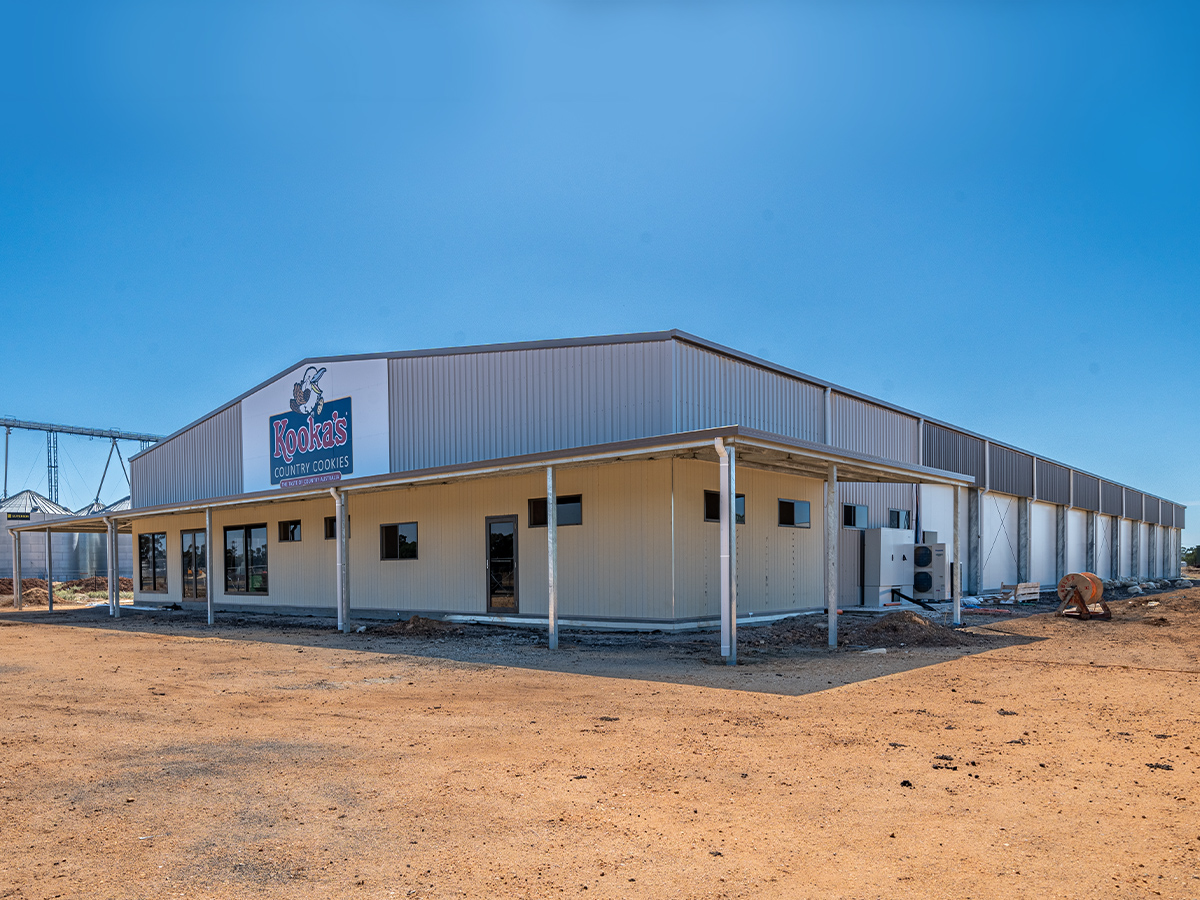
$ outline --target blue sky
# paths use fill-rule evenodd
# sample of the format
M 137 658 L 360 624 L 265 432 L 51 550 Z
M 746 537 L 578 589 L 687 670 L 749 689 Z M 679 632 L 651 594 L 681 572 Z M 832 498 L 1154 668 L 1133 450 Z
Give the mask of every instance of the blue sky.
M 8 361 L 0 415 L 168 433 L 301 357 L 678 327 L 1195 506 L 1185 543 L 1200 543 L 1197 282 L 1200 266 L 1200 16 L 1195 5 L 1139 3 L 278 3 L 135 4 L 4 4 L 0 44 L 0 319 Z M 79 507 L 94 495 L 106 447 L 63 437 L 62 500 Z M 14 433 L 9 487 L 44 487 L 44 437 Z M 110 472 L 106 500 L 125 492 Z

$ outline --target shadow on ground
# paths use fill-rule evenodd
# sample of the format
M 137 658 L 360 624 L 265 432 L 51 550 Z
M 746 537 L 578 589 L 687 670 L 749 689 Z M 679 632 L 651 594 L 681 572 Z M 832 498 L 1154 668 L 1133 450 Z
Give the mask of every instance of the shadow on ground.
M 343 664 L 354 664 L 357 658 L 377 666 L 379 654 L 426 660 L 439 666 L 506 667 L 601 678 L 615 678 L 789 695 L 799 695 L 908 671 L 996 649 L 1032 643 L 1040 639 L 989 630 L 995 620 L 985 616 L 964 617 L 968 627 L 956 630 L 925 620 L 895 622 L 881 629 L 879 617 L 844 614 L 839 623 L 844 646 L 829 650 L 823 616 L 802 616 L 772 624 L 738 628 L 738 666 L 729 666 L 720 654 L 718 632 L 661 633 L 561 631 L 559 650 L 549 651 L 545 629 L 476 625 L 454 626 L 422 619 L 406 631 L 403 623 L 363 623 L 367 631 L 341 635 L 330 618 L 248 613 L 221 613 L 210 627 L 202 610 L 123 608 L 120 619 L 110 617 L 106 606 L 0 612 L 0 627 L 22 624 L 192 639 L 209 639 L 314 648 L 345 654 Z

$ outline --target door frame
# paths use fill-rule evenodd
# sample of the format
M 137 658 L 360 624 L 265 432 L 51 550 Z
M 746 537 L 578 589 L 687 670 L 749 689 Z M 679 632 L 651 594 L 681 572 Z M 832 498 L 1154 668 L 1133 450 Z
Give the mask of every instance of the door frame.
M 485 517 L 485 608 L 488 613 L 500 613 L 519 614 L 519 520 L 516 514 Z M 493 609 L 491 603 L 490 540 L 492 523 L 511 522 L 513 526 L 513 607 L 509 609 Z

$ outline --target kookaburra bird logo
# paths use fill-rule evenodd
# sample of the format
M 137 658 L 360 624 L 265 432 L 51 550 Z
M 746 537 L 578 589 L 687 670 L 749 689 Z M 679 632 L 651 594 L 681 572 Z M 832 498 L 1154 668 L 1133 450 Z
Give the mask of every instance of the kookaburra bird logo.
M 301 381 L 294 384 L 293 395 L 290 405 L 292 411 L 301 414 L 319 416 L 323 407 L 324 402 L 322 392 L 318 382 L 327 370 L 323 367 L 319 369 L 310 365 L 305 371 Z

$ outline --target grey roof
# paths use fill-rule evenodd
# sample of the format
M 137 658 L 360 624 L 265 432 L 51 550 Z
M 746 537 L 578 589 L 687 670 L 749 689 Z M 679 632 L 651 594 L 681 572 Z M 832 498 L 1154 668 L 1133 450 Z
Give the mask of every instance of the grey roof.
M 65 516 L 75 515 L 72 511 L 52 501 L 33 490 L 24 490 L 12 496 L 0 503 L 0 511 L 11 512 L 43 513 L 48 515 Z
M 76 515 L 84 516 L 101 515 L 108 513 L 127 510 L 131 508 L 131 497 L 127 496 L 107 505 L 100 503 L 99 500 L 94 500 L 84 507 L 76 511 Z

